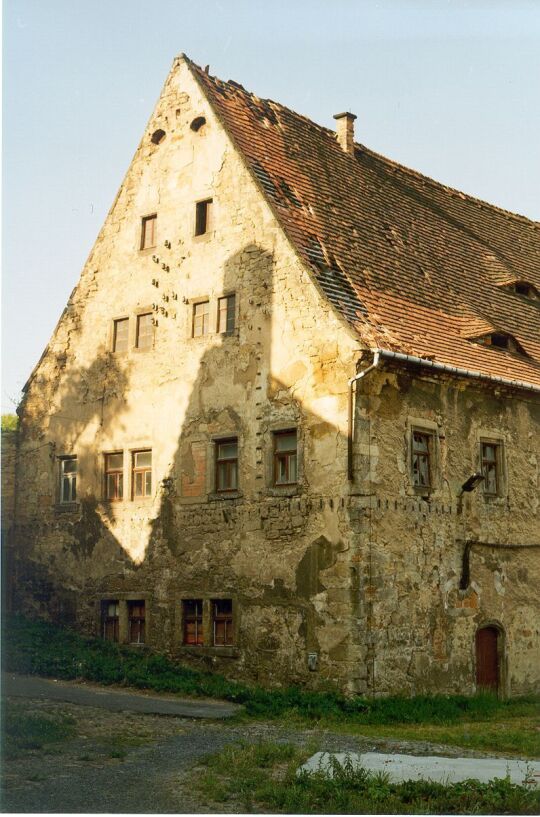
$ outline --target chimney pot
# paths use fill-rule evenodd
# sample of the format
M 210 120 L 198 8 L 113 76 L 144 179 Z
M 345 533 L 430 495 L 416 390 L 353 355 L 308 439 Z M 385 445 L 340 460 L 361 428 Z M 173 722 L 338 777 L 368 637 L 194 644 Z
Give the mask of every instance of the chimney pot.
M 339 144 L 343 151 L 351 155 L 354 155 L 354 122 L 357 117 L 355 114 L 348 112 L 344 112 L 333 116 L 337 123 L 336 128 L 336 137 Z

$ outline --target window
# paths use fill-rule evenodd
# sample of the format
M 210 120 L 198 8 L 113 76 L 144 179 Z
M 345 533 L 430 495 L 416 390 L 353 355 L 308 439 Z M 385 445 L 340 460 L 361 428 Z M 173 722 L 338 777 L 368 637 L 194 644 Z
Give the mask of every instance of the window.
M 490 495 L 498 495 L 500 492 L 500 461 L 501 445 L 493 442 L 481 442 L 481 472 L 484 477 L 484 493 Z
M 218 441 L 216 443 L 216 492 L 236 491 L 238 487 L 238 443 L 236 438 Z
M 525 281 L 517 281 L 509 285 L 508 289 L 523 297 L 534 300 L 536 300 L 540 297 L 538 291 L 534 285 L 529 283 Z
M 209 301 L 203 301 L 193 305 L 193 337 L 200 337 L 209 334 Z
M 105 498 L 111 501 L 119 501 L 123 499 L 123 452 L 105 454 Z
M 145 644 L 145 602 L 140 600 L 138 601 L 128 601 L 128 637 L 129 643 L 136 644 Z
M 203 645 L 203 604 L 202 600 L 185 600 L 182 602 L 183 622 L 183 644 L 195 646 Z
M 413 486 L 420 488 L 429 488 L 431 485 L 431 461 L 432 435 L 428 433 L 413 430 L 411 442 L 412 448 L 411 456 L 412 476 Z
M 166 135 L 165 131 L 162 129 L 158 129 L 152 134 L 151 138 L 151 142 L 154 144 L 159 145 L 164 139 Z
M 76 491 L 77 469 L 77 461 L 76 457 L 70 457 L 60 459 L 60 503 L 72 503 L 76 501 L 77 496 Z
M 152 490 L 152 454 L 151 450 L 133 452 L 132 459 L 132 492 L 133 498 L 150 497 Z
M 235 295 L 233 294 L 218 298 L 218 333 L 233 333 L 235 326 Z
M 213 600 L 212 605 L 213 631 L 213 646 L 232 646 L 234 641 L 233 634 L 233 619 L 232 600 L 228 599 L 222 600 Z
M 104 601 L 102 604 L 102 637 L 106 640 L 117 642 L 119 641 L 119 605 L 118 601 Z
M 274 481 L 275 485 L 284 485 L 295 484 L 297 481 L 297 434 L 296 430 L 289 430 L 274 433 Z
M 210 207 L 212 203 L 212 198 L 196 203 L 195 233 L 196 237 L 206 233 L 208 229 L 210 213 Z
M 127 318 L 114 320 L 113 329 L 113 352 L 125 352 L 128 350 L 129 340 L 129 319 Z
M 156 214 L 142 218 L 142 223 L 140 249 L 142 250 L 155 247 L 156 245 L 156 238 L 157 216 Z
M 143 350 L 151 349 L 153 344 L 153 334 L 152 313 L 145 313 L 137 316 L 136 331 L 136 348 Z

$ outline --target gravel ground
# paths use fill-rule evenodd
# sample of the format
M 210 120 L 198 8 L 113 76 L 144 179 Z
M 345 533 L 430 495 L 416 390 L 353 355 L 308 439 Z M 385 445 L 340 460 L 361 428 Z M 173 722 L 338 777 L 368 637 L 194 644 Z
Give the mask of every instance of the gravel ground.
M 20 757 L 3 762 L 2 812 L 63 812 L 208 813 L 208 808 L 198 800 L 190 782 L 190 771 L 202 757 L 217 752 L 227 744 L 243 740 L 253 742 L 268 740 L 314 746 L 321 751 L 378 751 L 455 756 L 486 756 L 481 753 L 421 742 L 375 740 L 318 730 L 287 729 L 267 722 L 241 724 L 225 721 L 204 721 L 172 716 L 112 711 L 97 707 L 41 698 L 7 697 L 7 705 L 30 712 L 68 715 L 76 720 L 76 736 L 38 750 L 25 751 Z M 235 811 L 234 804 L 224 804 L 220 809 Z

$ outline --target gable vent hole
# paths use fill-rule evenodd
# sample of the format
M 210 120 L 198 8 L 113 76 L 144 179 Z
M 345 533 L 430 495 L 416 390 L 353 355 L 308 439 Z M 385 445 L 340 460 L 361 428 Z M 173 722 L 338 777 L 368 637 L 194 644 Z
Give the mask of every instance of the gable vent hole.
M 198 132 L 206 123 L 206 118 L 202 116 L 198 116 L 200 117 L 197 117 L 191 122 L 190 127 L 194 132 Z
M 164 139 L 166 135 L 165 131 L 161 129 L 157 129 L 152 135 L 151 140 L 152 143 L 157 145 L 161 143 Z

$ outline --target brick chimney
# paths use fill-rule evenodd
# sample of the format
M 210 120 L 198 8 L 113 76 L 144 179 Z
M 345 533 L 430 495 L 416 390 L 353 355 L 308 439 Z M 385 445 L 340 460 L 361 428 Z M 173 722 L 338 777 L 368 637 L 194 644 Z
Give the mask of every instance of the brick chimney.
M 337 140 L 344 152 L 354 156 L 354 120 L 358 117 L 350 112 L 344 112 L 334 115 L 334 119 L 337 121 L 336 130 L 336 134 Z

